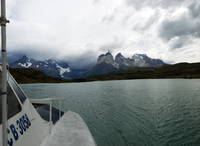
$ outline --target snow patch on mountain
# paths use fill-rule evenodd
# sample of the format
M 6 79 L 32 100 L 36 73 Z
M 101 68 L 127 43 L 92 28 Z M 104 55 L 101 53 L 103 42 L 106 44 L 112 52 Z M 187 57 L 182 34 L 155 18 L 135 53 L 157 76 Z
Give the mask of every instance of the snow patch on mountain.
M 60 74 L 61 77 L 64 78 L 64 73 L 67 73 L 71 72 L 71 71 L 69 67 L 65 68 L 62 67 L 57 64 L 56 63 L 56 67 L 59 68 Z
M 29 68 L 32 64 L 31 62 L 27 62 L 23 64 L 21 63 L 19 63 L 17 64 L 25 68 Z

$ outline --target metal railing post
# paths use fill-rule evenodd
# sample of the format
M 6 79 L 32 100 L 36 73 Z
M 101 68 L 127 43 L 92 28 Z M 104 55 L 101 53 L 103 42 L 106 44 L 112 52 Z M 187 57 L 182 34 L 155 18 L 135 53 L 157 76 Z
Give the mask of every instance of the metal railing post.
M 52 101 L 50 101 L 50 106 L 49 104 L 50 108 L 49 119 L 49 133 L 51 133 L 52 119 Z
M 60 99 L 59 104 L 59 120 L 61 117 L 61 105 L 62 103 Z
M 5 0 L 1 0 L 1 15 L 0 19 L 1 31 L 1 44 L 2 62 L 2 83 L 1 81 L 2 87 L 1 91 L 2 109 L 2 146 L 7 146 L 7 141 L 8 137 L 7 130 L 7 122 L 8 118 L 7 113 L 8 108 L 7 101 L 7 60 L 6 43 L 6 25 L 9 21 L 6 18 L 6 2 Z

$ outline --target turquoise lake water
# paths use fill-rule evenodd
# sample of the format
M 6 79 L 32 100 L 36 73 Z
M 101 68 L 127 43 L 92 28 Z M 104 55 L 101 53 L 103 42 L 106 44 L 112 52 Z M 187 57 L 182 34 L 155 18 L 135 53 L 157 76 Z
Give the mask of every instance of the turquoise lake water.
M 61 108 L 65 111 L 71 110 L 79 113 L 86 122 L 92 133 L 98 146 L 193 146 L 200 145 L 200 80 L 173 79 L 173 80 L 164 79 L 162 80 L 157 79 L 153 80 L 134 80 L 112 81 L 99 82 L 77 83 L 49 84 L 27 84 L 21 85 L 29 97 L 34 98 L 47 98 L 51 97 L 64 98 L 63 107 Z

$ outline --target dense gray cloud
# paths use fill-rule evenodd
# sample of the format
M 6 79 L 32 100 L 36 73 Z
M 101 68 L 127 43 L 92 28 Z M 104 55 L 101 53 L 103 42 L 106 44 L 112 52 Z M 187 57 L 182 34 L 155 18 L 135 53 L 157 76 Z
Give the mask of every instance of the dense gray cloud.
M 196 37 L 200 37 L 200 21 L 198 20 L 193 20 L 189 17 L 187 17 L 183 16 L 175 20 L 164 20 L 161 25 L 160 34 L 160 36 L 164 39 L 168 41 L 177 36 L 181 37 L 182 36 L 186 36 L 190 35 Z
M 172 49 L 178 49 L 184 47 L 185 44 L 191 43 L 191 38 L 187 36 L 177 37 L 179 36 L 175 37 L 169 41 L 169 45 L 170 49 L 174 50 Z
M 60 58 L 61 59 L 67 61 L 70 66 L 74 69 L 84 69 L 89 68 L 95 64 L 97 59 L 96 53 L 97 54 L 95 51 L 90 50 L 85 52 L 84 52 L 79 56 L 74 57 Z
M 194 18 L 200 18 L 200 2 L 196 3 L 198 2 L 194 3 L 193 3 L 189 6 L 189 10 L 191 14 Z
M 187 44 L 191 38 L 200 38 L 200 3 L 194 3 L 190 5 L 189 4 L 187 11 L 184 12 L 179 16 L 174 19 L 166 19 L 162 21 L 160 29 L 160 37 L 164 40 L 173 42 L 172 48 L 180 48 L 184 46 L 184 44 Z
M 195 0 L 126 0 L 128 6 L 132 6 L 136 9 L 140 9 L 144 7 L 154 7 L 152 8 L 158 7 L 167 8 L 178 7 L 187 5 L 191 3 L 192 2 L 197 1 Z

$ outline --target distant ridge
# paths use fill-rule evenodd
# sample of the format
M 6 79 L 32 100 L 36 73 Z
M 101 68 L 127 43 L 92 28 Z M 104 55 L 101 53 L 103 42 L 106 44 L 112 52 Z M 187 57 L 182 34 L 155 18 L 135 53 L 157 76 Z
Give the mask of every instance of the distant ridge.
M 180 64 L 168 65 L 164 65 L 160 67 L 145 67 L 141 68 L 139 67 L 135 68 L 131 68 L 127 70 L 122 70 L 100 75 L 98 75 L 86 78 L 69 80 L 63 80 L 51 77 L 50 77 L 39 71 L 34 69 L 24 68 L 10 69 L 11 73 L 18 82 L 19 83 L 58 83 L 79 82 L 99 81 L 112 80 L 116 80 L 137 79 L 172 79 L 176 78 L 195 79 L 200 79 L 200 63 L 178 63 Z

